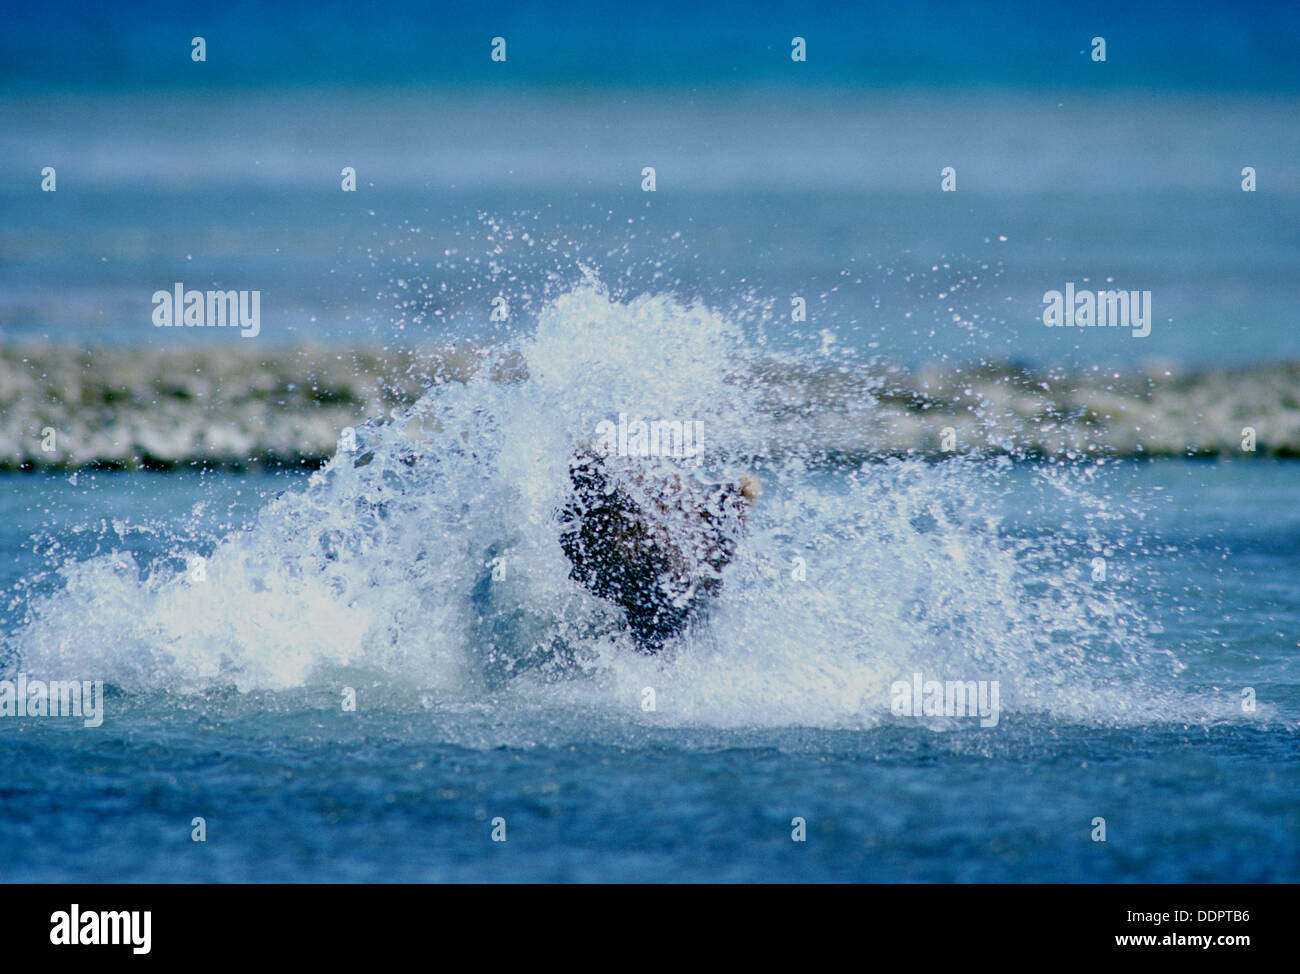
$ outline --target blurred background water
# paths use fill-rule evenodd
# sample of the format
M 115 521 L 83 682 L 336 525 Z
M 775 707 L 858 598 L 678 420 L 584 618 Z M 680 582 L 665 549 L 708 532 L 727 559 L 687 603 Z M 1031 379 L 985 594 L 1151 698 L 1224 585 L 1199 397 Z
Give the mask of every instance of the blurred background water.
M 119 14 L 60 4 L 11 10 L 0 54 L 0 256 L 0 335 L 83 343 L 153 341 L 150 295 L 172 285 L 263 290 L 264 341 L 478 337 L 490 331 L 488 297 L 505 292 L 522 320 L 555 272 L 572 275 L 574 258 L 600 265 L 608 280 L 733 303 L 742 293 L 788 305 L 792 294 L 806 297 L 812 325 L 773 334 L 773 342 L 817 344 L 826 328 L 844 345 L 908 362 L 989 357 L 1069 364 L 1157 359 L 1243 363 L 1297 354 L 1293 291 L 1300 219 L 1296 10 L 1286 4 L 1194 5 L 1169 10 L 1108 3 L 1083 13 L 1020 3 L 797 12 L 766 4 L 701 9 L 673 3 L 625 13 L 612 25 L 597 5 L 387 5 L 380 11 L 329 2 L 321 5 L 126 6 Z M 1050 331 L 1041 322 L 1043 292 L 1066 284 L 1153 291 L 1152 335 Z M 56 194 L 36 191 L 45 165 L 59 172 Z M 808 62 L 790 60 L 791 37 L 809 40 Z M 206 38 L 208 61 L 190 61 L 190 36 Z M 342 167 L 356 168 L 358 192 L 340 192 Z M 956 169 L 957 193 L 938 191 L 944 166 Z M 1092 37 L 1107 36 L 1107 61 L 1090 60 Z M 507 61 L 489 60 L 492 37 L 506 37 Z M 656 193 L 641 192 L 642 167 L 656 168 Z M 1241 191 L 1243 167 L 1256 169 L 1258 191 Z

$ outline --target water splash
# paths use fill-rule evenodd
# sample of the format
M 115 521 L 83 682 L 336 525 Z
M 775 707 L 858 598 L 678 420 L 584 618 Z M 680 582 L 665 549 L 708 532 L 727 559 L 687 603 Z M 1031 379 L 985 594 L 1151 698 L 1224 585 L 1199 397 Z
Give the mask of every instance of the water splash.
M 764 369 L 737 322 L 704 306 L 653 294 L 619 302 L 587 271 L 585 281 L 543 308 L 533 332 L 498 350 L 472 376 L 432 386 L 414 405 L 364 424 L 308 483 L 267 503 L 252 526 L 216 540 L 200 572 L 149 571 L 123 551 L 63 564 L 61 590 L 33 599 L 28 620 L 7 645 L 29 674 L 91 673 L 125 690 L 190 694 L 227 686 L 248 692 L 365 682 L 426 702 L 593 706 L 662 725 L 862 727 L 890 719 L 890 685 L 921 671 L 927 678 L 1000 681 L 1002 710 L 1121 722 L 1178 717 L 1181 704 L 1169 690 L 1179 662 L 1150 648 L 1144 615 L 1126 588 L 1091 584 L 1079 553 L 1105 547 L 1086 509 L 1057 532 L 1014 530 L 1003 512 L 1016 466 L 1011 459 L 891 460 L 834 471 L 793 450 L 771 453 Z M 707 619 L 653 658 L 635 653 L 617 610 L 573 582 L 558 539 L 574 446 L 618 414 L 699 422 L 706 431 L 702 470 L 716 479 L 756 470 L 765 485 L 748 534 Z M 1088 498 L 1087 469 L 1066 465 L 1037 473 L 1042 489 L 1063 503 Z

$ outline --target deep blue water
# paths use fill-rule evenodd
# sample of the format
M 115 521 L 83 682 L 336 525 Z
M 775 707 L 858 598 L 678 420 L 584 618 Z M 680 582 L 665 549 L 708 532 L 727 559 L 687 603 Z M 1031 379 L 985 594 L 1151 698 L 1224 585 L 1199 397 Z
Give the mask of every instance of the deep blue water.
M 0 41 L 0 80 L 13 85 L 92 88 L 439 83 L 597 86 L 611 84 L 663 86 L 780 81 L 787 84 L 1088 86 L 1186 90 L 1298 90 L 1294 50 L 1300 22 L 1293 4 L 1268 0 L 1135 4 L 1106 0 L 1084 7 L 1017 0 L 951 3 L 932 0 L 906 4 L 791 4 L 770 0 L 702 5 L 675 0 L 644 6 L 620 6 L 616 18 L 602 0 L 576 0 L 558 7 L 514 0 L 485 5 L 459 0 L 431 4 L 402 0 L 364 7 L 341 0 L 197 2 L 178 5 L 157 0 L 129 0 L 106 9 L 92 2 L 55 2 L 38 5 L 5 3 L 7 29 Z M 202 76 L 190 70 L 190 39 L 204 36 L 210 51 Z M 1090 40 L 1099 35 L 1108 38 L 1105 74 L 1091 71 Z M 789 52 L 794 35 L 808 40 L 808 60 L 792 75 Z M 509 41 L 505 66 L 488 60 L 489 40 L 498 35 Z

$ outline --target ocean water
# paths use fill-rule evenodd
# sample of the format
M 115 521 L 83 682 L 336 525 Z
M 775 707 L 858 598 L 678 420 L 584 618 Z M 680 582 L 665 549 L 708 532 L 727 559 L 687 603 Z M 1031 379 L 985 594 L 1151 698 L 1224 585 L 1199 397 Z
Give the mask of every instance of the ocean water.
M 835 467 L 767 449 L 745 368 L 755 351 L 725 315 L 659 296 L 618 303 L 594 280 L 557 301 L 515 346 L 528 374 L 437 385 L 405 412 L 357 428 L 356 443 L 315 473 L 14 475 L 6 478 L 7 669 L 38 679 L 102 679 L 109 688 L 102 728 L 67 720 L 4 720 L 7 811 L 0 825 L 11 879 L 414 880 L 1293 880 L 1297 877 L 1296 646 L 1300 623 L 1294 464 L 1283 462 L 969 459 L 879 461 Z M 715 478 L 755 469 L 765 488 L 744 546 L 709 617 L 656 658 L 637 654 L 610 607 L 569 582 L 556 522 L 575 430 L 593 429 L 614 402 L 639 415 L 695 415 L 708 431 L 705 470 Z M 895 714 L 892 685 L 913 675 L 999 684 L 997 721 Z M 194 817 L 206 819 L 207 842 L 189 840 Z M 806 821 L 807 843 L 790 840 L 795 817 Z M 76 836 L 81 856 L 73 867 L 61 853 Z M 1093 842 L 1094 818 L 1106 819 L 1107 841 Z
M 330 0 L 276 5 L 68 4 L 6 9 L 0 40 L 0 680 L 103 680 L 104 720 L 0 716 L 0 881 L 620 881 L 1297 882 L 1300 871 L 1300 465 L 1300 330 L 1300 85 L 1297 8 L 1273 3 L 1079 9 L 1021 2 L 788 11 L 781 4 L 659 5 L 610 17 L 600 4 L 390 4 L 385 13 Z M 616 611 L 569 579 L 558 525 L 572 450 L 619 413 L 701 423 L 704 478 L 757 474 L 765 489 L 706 617 L 653 658 L 636 653 Z M 174 286 L 261 291 L 261 333 L 153 327 L 152 294 Z M 1151 334 L 1043 326 L 1043 293 L 1067 286 L 1152 292 Z M 913 679 L 973 682 L 998 702 L 979 717 L 898 712 Z M 504 66 L 486 57 L 498 33 L 511 45 Z M 809 62 L 789 61 L 793 35 L 807 36 Z M 192 36 L 207 37 L 209 61 L 189 60 Z M 1110 44 L 1104 65 L 1086 53 L 1099 32 Z M 357 193 L 340 192 L 342 167 L 356 168 Z M 57 192 L 39 191 L 44 166 L 57 169 Z
M 1182 93 L 1057 90 L 770 88 L 700 91 L 411 89 L 93 92 L 14 94 L 0 98 L 0 329 L 13 338 L 82 344 L 168 342 L 151 321 L 153 294 L 181 282 L 188 288 L 261 290 L 261 343 L 501 338 L 489 319 L 493 297 L 507 298 L 514 324 L 532 321 L 549 298 L 581 280 L 575 264 L 595 265 L 616 292 L 669 292 L 737 310 L 765 301 L 786 325 L 767 329 L 766 342 L 784 349 L 818 349 L 829 330 L 840 347 L 909 364 L 989 358 L 1071 366 L 1159 361 L 1245 364 L 1300 355 L 1293 318 L 1300 213 L 1300 104 L 1293 94 Z M 1067 285 L 1153 292 L 1150 336 L 1044 328 L 1043 294 Z M 31 174 L 53 163 L 61 181 L 54 194 L 37 192 Z M 809 321 L 801 328 L 787 321 L 793 296 L 806 300 Z M 359 190 L 340 192 L 342 166 L 355 167 Z M 227 341 L 226 333 L 199 328 L 186 342 Z M 956 193 L 939 191 L 943 167 L 956 169 Z M 1257 191 L 1240 189 L 1245 165 L 1257 171 Z M 640 190 L 646 166 L 656 169 L 656 192 Z

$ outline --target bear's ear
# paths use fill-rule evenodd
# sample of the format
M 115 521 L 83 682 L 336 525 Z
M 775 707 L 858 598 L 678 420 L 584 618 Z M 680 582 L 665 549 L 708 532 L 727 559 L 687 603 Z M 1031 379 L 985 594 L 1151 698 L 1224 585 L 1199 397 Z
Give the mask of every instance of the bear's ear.
M 751 474 L 744 474 L 739 479 L 740 494 L 751 504 L 761 496 L 762 492 L 762 486 L 757 477 Z

